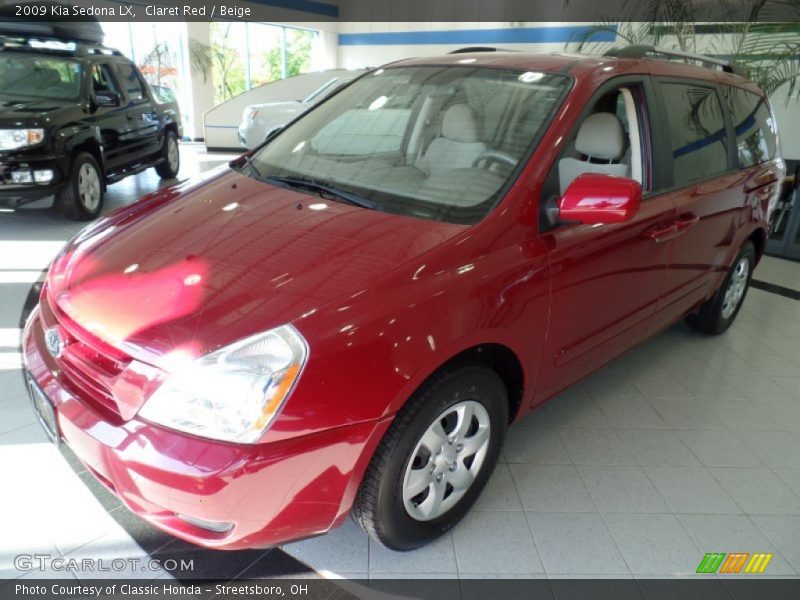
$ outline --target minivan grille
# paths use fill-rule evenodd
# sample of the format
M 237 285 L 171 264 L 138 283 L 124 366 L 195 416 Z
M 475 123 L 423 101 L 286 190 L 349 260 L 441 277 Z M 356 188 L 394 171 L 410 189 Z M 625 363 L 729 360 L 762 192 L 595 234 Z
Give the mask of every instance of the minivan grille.
M 40 316 L 44 331 L 57 325 L 65 343 L 63 354 L 55 360 L 60 368 L 60 382 L 74 395 L 101 412 L 120 418 L 120 413 L 112 392 L 114 384 L 119 376 L 131 362 L 131 358 L 118 350 L 109 346 L 84 329 L 50 302 L 49 298 L 42 301 L 40 305 Z

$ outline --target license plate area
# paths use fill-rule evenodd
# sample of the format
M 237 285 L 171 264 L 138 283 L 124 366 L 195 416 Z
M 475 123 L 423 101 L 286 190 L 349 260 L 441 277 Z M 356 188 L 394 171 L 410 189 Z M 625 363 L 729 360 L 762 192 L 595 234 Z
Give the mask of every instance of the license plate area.
M 29 391 L 35 413 L 37 417 L 51 441 L 57 444 L 59 443 L 59 438 L 54 408 L 52 404 L 36 382 L 29 376 L 27 379 Z

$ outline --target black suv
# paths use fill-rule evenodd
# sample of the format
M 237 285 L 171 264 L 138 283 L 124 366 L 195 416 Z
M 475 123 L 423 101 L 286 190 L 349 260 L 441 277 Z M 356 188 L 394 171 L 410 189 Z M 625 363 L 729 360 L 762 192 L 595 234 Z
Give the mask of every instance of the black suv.
M 100 213 L 107 185 L 152 166 L 162 178 L 176 178 L 180 164 L 178 140 L 182 134 L 179 110 L 175 102 L 162 102 L 154 95 L 134 64 L 119 52 L 97 43 L 50 37 L 0 33 L 0 204 L 11 208 L 53 196 L 55 205 L 67 218 L 90 221 Z

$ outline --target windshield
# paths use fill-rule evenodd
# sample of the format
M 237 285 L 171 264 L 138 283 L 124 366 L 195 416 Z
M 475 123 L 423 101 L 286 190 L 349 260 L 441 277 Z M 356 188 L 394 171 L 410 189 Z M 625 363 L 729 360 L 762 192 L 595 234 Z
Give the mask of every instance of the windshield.
M 80 96 L 82 68 L 78 61 L 53 56 L 4 52 L 0 57 L 0 94 L 16 100 L 35 99 L 66 100 L 75 100 Z
M 531 145 L 540 137 L 569 86 L 569 79 L 560 75 L 480 67 L 425 66 L 380 69 L 363 77 L 307 113 L 254 154 L 249 161 L 251 175 L 267 181 L 278 179 L 284 184 L 301 179 L 307 191 L 311 182 L 362 199 L 362 205 L 390 212 L 469 225 L 482 219 L 495 205 L 500 193 Z

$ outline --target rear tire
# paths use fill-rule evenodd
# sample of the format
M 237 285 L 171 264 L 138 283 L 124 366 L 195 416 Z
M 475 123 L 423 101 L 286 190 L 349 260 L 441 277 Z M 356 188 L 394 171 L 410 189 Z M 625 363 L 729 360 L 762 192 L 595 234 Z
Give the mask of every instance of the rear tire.
M 80 152 L 74 159 L 69 176 L 65 184 L 56 195 L 55 202 L 56 207 L 62 215 L 71 220 L 86 221 L 95 219 L 100 213 L 103 204 L 104 186 L 102 173 L 95 158 L 87 152 Z
M 164 160 L 155 166 L 156 173 L 163 179 L 172 179 L 177 177 L 180 167 L 180 153 L 176 135 L 171 131 L 167 131 L 162 144 L 161 156 Z
M 747 241 L 742 247 L 733 264 L 714 296 L 702 306 L 698 312 L 687 317 L 687 322 L 689 326 L 699 331 L 714 335 L 722 333 L 728 329 L 735 319 L 744 301 L 751 279 L 756 257 L 755 251 L 752 241 Z
M 465 362 L 446 367 L 435 374 L 414 394 L 398 413 L 382 440 L 370 463 L 352 509 L 352 517 L 372 538 L 391 549 L 405 551 L 423 546 L 449 531 L 467 512 L 485 486 L 496 464 L 505 434 L 508 420 L 508 398 L 504 383 L 494 371 L 482 364 Z

